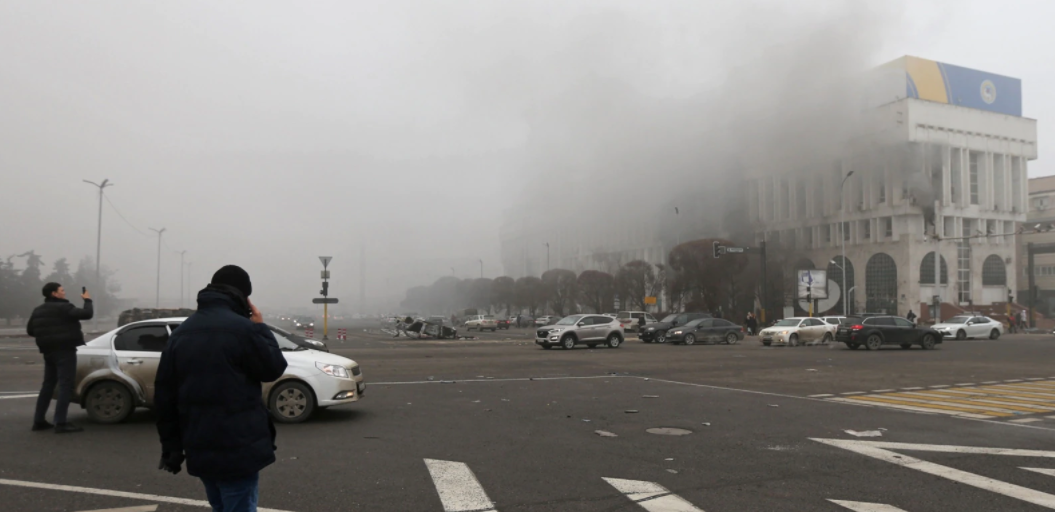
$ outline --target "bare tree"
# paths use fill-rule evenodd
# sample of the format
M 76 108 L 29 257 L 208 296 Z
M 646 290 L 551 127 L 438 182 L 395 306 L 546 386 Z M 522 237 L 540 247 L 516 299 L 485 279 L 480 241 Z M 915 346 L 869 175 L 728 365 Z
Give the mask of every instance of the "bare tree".
M 562 316 L 575 310 L 578 296 L 578 284 L 576 274 L 570 270 L 564 269 L 551 269 L 542 274 L 542 281 L 547 294 L 549 305 L 555 314 Z
M 516 301 L 519 305 L 528 309 L 530 316 L 534 318 L 540 306 L 545 300 L 544 288 L 540 279 L 533 276 L 516 279 L 514 290 Z
M 581 273 L 578 277 L 577 281 L 582 303 L 586 306 L 592 308 L 595 313 L 601 313 L 610 308 L 613 300 L 615 288 L 615 281 L 613 276 L 605 272 L 593 270 L 588 270 Z
M 505 307 L 507 317 L 513 313 L 513 305 L 516 301 L 515 292 L 515 282 L 511 277 L 505 276 L 501 276 L 494 279 L 491 284 L 491 296 L 494 303 Z

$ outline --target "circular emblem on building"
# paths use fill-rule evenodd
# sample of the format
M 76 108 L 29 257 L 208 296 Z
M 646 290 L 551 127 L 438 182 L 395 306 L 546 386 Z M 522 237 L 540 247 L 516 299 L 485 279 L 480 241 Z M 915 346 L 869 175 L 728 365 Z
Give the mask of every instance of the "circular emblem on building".
M 980 91 L 981 97 L 986 104 L 991 104 L 995 101 L 996 97 L 996 88 L 993 82 L 989 80 L 984 80 L 981 85 Z

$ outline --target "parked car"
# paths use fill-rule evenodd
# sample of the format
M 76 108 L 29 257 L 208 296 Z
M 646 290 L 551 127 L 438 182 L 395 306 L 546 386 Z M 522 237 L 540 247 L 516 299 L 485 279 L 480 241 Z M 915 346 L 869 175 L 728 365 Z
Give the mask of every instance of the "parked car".
M 1004 326 L 1002 322 L 983 316 L 958 315 L 931 327 L 946 337 L 954 337 L 958 340 L 970 338 L 981 338 L 998 339 L 1004 332 Z
M 489 330 L 493 332 L 497 331 L 497 321 L 493 315 L 476 315 L 468 318 L 464 324 L 465 329 L 468 331 L 475 329 L 481 332 L 485 330 Z
M 618 313 L 617 319 L 623 324 L 625 330 L 629 332 L 638 332 L 640 327 L 640 319 L 644 318 L 646 325 L 649 323 L 655 323 L 658 321 L 650 314 L 643 311 L 622 311 Z
M 507 318 L 496 319 L 496 325 L 497 329 L 503 329 L 508 330 L 512 324 L 516 320 L 514 319 L 511 323 L 511 320 Z
M 108 332 L 78 348 L 74 401 L 86 409 L 90 418 L 99 423 L 117 423 L 126 420 L 136 407 L 153 407 L 154 382 L 161 355 L 171 334 L 186 318 L 176 317 L 135 322 Z M 263 397 L 272 417 L 278 422 L 297 423 L 308 419 L 314 410 L 359 401 L 365 390 L 365 382 L 359 365 L 353 360 L 301 346 L 287 338 L 284 331 L 271 328 L 288 364 L 284 374 L 275 382 L 263 384 Z
M 918 345 L 925 350 L 935 349 L 936 344 L 942 343 L 942 334 L 935 329 L 919 326 L 904 318 L 892 316 L 873 316 L 840 326 L 836 335 L 836 341 L 845 343 L 848 348 L 854 350 L 863 345 L 869 350 L 878 350 L 883 345 L 898 345 L 903 349 L 909 349 L 913 345 Z
M 766 346 L 777 345 L 797 346 L 809 342 L 830 342 L 834 337 L 828 329 L 827 324 L 818 318 L 808 317 L 792 317 L 778 321 L 771 326 L 761 330 L 759 334 L 762 344 Z
M 826 327 L 832 335 L 833 339 L 837 331 L 839 325 L 846 321 L 848 317 L 842 316 L 828 316 L 826 317 L 819 317 L 826 325 Z
M 546 350 L 558 345 L 566 349 L 572 349 L 578 344 L 586 344 L 589 348 L 593 348 L 604 342 L 609 348 L 618 348 L 624 340 L 624 329 L 619 321 L 610 317 L 602 315 L 571 315 L 561 319 L 553 325 L 541 328 L 536 331 L 536 343 Z
M 550 325 L 559 321 L 561 317 L 551 316 L 543 316 L 535 319 L 534 323 L 536 327 L 540 327 Z
M 677 344 L 694 345 L 697 341 L 732 344 L 736 344 L 745 337 L 743 327 L 724 319 L 705 317 L 692 320 L 682 326 L 671 328 L 667 338 L 670 343 Z
M 702 318 L 711 318 L 710 313 L 696 312 L 686 312 L 688 313 L 673 314 L 669 315 L 662 320 L 657 322 L 646 324 L 639 334 L 640 339 L 645 343 L 665 343 L 667 340 L 667 333 L 671 328 L 685 325 L 691 321 Z

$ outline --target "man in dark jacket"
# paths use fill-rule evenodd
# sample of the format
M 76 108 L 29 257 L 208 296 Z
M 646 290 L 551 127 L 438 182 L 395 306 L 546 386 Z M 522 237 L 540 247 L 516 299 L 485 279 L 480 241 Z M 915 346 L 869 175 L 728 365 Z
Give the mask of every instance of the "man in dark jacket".
M 32 430 L 41 431 L 54 428 L 56 433 L 66 433 L 79 432 L 83 429 L 67 421 L 67 412 L 73 391 L 77 360 L 76 347 L 85 344 L 80 321 L 92 319 L 93 305 L 89 293 L 83 292 L 84 308 L 77 308 L 67 300 L 64 288 L 59 283 L 49 282 L 41 289 L 46 301 L 34 310 L 27 324 L 27 335 L 34 337 L 39 350 L 43 354 L 45 374 L 43 385 L 38 397 Z M 53 425 L 46 421 L 46 415 L 57 384 L 58 392 Z
M 275 461 L 275 429 L 263 400 L 261 383 L 274 381 L 284 373 L 287 363 L 272 333 L 264 323 L 261 313 L 247 298 L 253 292 L 249 275 L 240 267 L 229 265 L 217 271 L 209 285 L 198 294 L 198 310 L 174 331 L 161 357 L 155 381 L 155 403 L 158 430 L 162 446 L 160 468 L 178 474 L 185 459 L 188 473 L 202 480 L 213 511 L 236 512 L 256 510 L 259 471 Z

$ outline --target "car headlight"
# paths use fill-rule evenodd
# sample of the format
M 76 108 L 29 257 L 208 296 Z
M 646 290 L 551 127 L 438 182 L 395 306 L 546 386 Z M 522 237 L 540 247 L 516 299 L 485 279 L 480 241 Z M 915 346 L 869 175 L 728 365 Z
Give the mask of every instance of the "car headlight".
M 561 332 L 565 329 L 563 328 L 554 328 L 549 331 L 550 334 L 552 334 Z
M 320 362 L 316 362 L 316 367 L 324 373 L 333 377 L 342 378 L 350 378 L 347 370 L 344 366 L 328 364 Z
M 680 335 L 683 334 L 683 331 L 679 330 L 678 331 L 674 331 L 672 334 L 676 335 Z
M 314 324 L 313 322 L 308 325 L 311 326 L 312 326 L 313 328 Z
M 650 332 L 652 331 L 655 331 L 655 328 L 653 327 L 649 327 L 645 330 Z
M 785 335 L 789 333 L 789 331 L 785 330 L 786 331 L 781 331 L 780 333 L 781 335 Z

